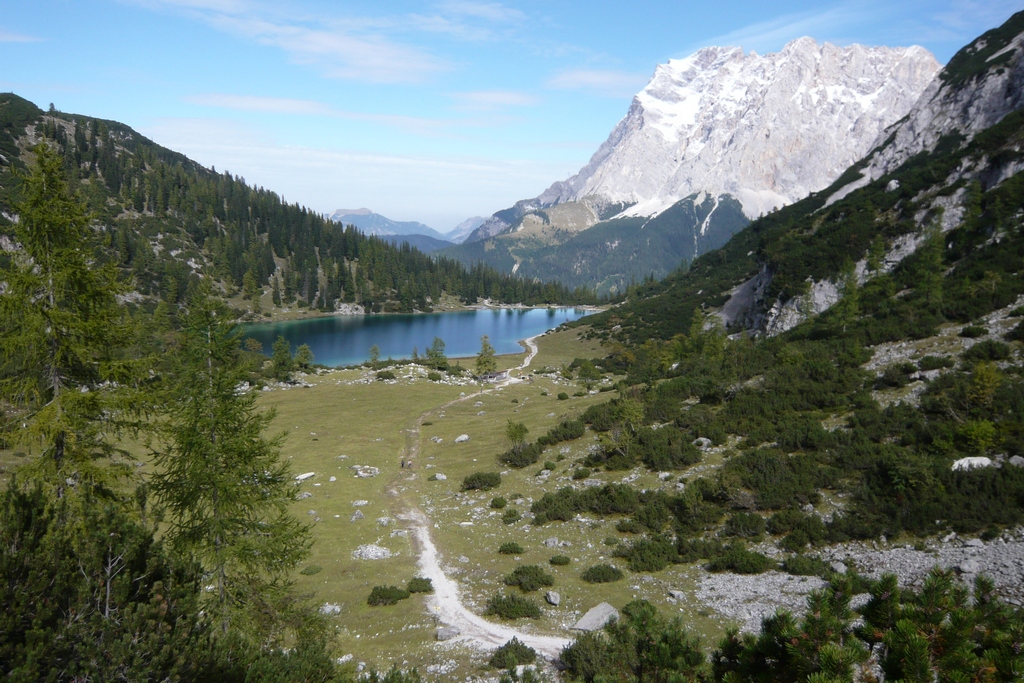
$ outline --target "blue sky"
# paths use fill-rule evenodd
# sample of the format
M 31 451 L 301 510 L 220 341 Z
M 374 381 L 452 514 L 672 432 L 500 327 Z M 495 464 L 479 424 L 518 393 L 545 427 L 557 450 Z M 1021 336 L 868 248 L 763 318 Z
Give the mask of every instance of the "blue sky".
M 658 65 L 707 45 L 736 45 L 765 54 L 803 35 L 838 44 L 923 45 L 944 62 L 962 45 L 1024 7 L 1024 0 L 871 0 L 864 2 L 721 0 L 714 2 L 508 1 L 471 0 L 350 2 L 336 0 L 3 0 L 0 15 L 0 86 L 46 107 L 125 122 L 157 142 L 319 211 L 365 206 L 397 220 L 420 220 L 444 232 L 470 215 L 488 215 L 575 173 L 603 141 Z

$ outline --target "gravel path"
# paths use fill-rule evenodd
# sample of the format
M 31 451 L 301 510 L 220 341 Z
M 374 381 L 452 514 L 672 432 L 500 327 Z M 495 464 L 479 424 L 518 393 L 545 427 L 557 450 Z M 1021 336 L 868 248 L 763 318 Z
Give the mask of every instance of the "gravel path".
M 424 512 L 413 507 L 398 516 L 407 523 L 419 555 L 420 575 L 433 581 L 434 593 L 428 597 L 429 610 L 438 623 L 459 629 L 459 636 L 452 640 L 468 642 L 477 647 L 488 650 L 496 649 L 515 637 L 550 661 L 558 657 L 562 649 L 572 641 L 566 638 L 525 633 L 512 627 L 492 622 L 474 613 L 463 604 L 457 582 L 446 575 L 440 563 L 439 552 L 430 535 L 431 522 Z M 459 402 L 471 399 L 490 390 L 485 389 L 459 398 L 424 413 L 417 419 L 416 428 L 408 431 L 410 437 L 407 441 L 407 459 L 413 460 L 419 453 L 419 427 L 426 415 Z M 529 351 L 523 362 L 512 370 L 522 370 L 528 367 L 538 352 L 533 336 L 522 341 Z M 497 386 L 503 386 L 524 381 L 512 377 L 510 372 L 510 377 Z

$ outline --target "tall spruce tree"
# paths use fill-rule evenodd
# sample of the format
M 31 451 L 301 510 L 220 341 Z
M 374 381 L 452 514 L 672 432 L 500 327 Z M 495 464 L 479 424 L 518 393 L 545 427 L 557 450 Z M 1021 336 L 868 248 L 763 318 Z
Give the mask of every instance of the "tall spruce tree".
M 240 391 L 246 375 L 239 362 L 239 334 L 209 297 L 205 286 L 191 299 L 183 324 L 179 348 L 170 371 L 168 414 L 159 429 L 160 443 L 154 454 L 158 473 L 154 477 L 154 488 L 172 516 L 168 535 L 174 548 L 190 553 L 201 563 L 215 588 L 211 598 L 223 633 L 227 633 L 233 615 L 248 605 L 267 604 L 287 590 L 289 572 L 304 558 L 310 544 L 308 529 L 290 514 L 287 507 L 294 499 L 294 487 L 286 464 L 278 456 L 283 434 L 269 439 L 263 435 L 274 413 L 257 410 L 255 393 Z
M 476 370 L 478 375 L 482 375 L 495 371 L 497 367 L 495 356 L 495 350 L 490 343 L 487 335 L 481 336 L 481 349 L 476 358 L 475 363 Z
M 111 470 L 97 466 L 97 460 L 115 451 L 104 436 L 120 411 L 112 410 L 109 380 L 125 381 L 114 355 L 126 341 L 128 329 L 124 312 L 115 299 L 120 290 L 113 265 L 97 265 L 90 247 L 95 239 L 83 201 L 69 186 L 61 158 L 44 143 L 35 148 L 35 168 L 22 182 L 22 200 L 14 204 L 19 219 L 14 225 L 14 236 L 19 248 L 0 268 L 0 280 L 6 284 L 0 295 L 0 398 L 14 407 L 13 420 L 7 425 L 11 443 L 41 444 L 43 455 L 35 464 L 36 472 L 55 485 L 60 496 L 70 482 L 103 480 Z

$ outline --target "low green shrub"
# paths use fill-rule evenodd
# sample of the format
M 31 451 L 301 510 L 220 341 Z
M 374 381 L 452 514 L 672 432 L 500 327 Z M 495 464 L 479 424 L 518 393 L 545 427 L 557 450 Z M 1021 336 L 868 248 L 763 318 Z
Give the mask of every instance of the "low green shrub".
M 376 379 L 381 381 L 388 380 L 393 380 L 397 378 L 394 372 L 390 370 L 382 370 L 377 372 L 376 373 Z
M 568 565 L 571 561 L 569 557 L 564 555 L 553 555 L 549 560 L 550 565 L 561 566 Z
M 725 535 L 743 538 L 760 538 L 766 529 L 766 522 L 762 517 L 754 513 L 744 512 L 736 512 L 727 521 L 723 530 Z
M 923 371 L 927 371 L 954 367 L 955 363 L 953 359 L 947 357 L 930 355 L 921 358 L 918 362 L 919 369 Z
M 740 544 L 736 544 L 727 548 L 724 554 L 712 559 L 706 568 L 712 572 L 730 571 L 740 574 L 760 574 L 775 566 L 775 562 L 763 554 L 748 550 Z
M 537 439 L 537 443 L 543 446 L 551 446 L 560 442 L 572 440 L 583 436 L 585 432 L 585 425 L 582 420 L 574 419 L 576 420 L 565 420 L 549 430 L 546 434 Z
M 504 584 L 510 586 L 518 586 L 522 591 L 527 592 L 535 591 L 542 587 L 548 587 L 554 585 L 554 578 L 545 572 L 538 565 L 520 565 L 510 574 L 503 578 Z
M 514 555 L 522 554 L 524 550 L 522 546 L 516 542 L 512 541 L 501 544 L 498 550 L 499 554 Z
M 545 461 L 544 464 L 544 469 L 548 470 L 549 471 L 553 471 L 555 470 L 557 466 L 555 462 L 551 461 Z
M 390 585 L 374 586 L 367 601 L 369 606 L 384 606 L 397 604 L 399 601 L 410 597 L 410 592 L 406 590 Z
M 501 462 L 515 468 L 522 468 L 533 464 L 538 461 L 544 448 L 538 443 L 530 443 L 518 449 L 511 449 L 497 458 Z
M 497 649 L 488 662 L 491 667 L 498 669 L 512 669 L 518 666 L 533 663 L 536 659 L 536 651 L 524 644 L 515 637 Z
M 495 594 L 488 602 L 484 615 L 497 616 L 503 619 L 512 620 L 523 618 L 538 619 L 541 615 L 541 611 L 538 605 L 529 599 L 516 595 L 509 595 Z
M 434 382 L 438 382 L 441 381 L 442 377 L 441 373 L 434 371 L 429 371 L 427 374 L 427 379 Z
M 986 340 L 976 344 L 962 354 L 963 358 L 972 360 L 987 361 L 1000 361 L 1009 359 L 1011 355 L 1010 347 L 1005 343 L 993 340 Z
M 462 486 L 462 490 L 482 490 L 484 491 L 493 489 L 500 485 L 501 481 L 501 477 L 499 473 L 495 472 L 476 472 L 465 477 Z
M 492 498 L 490 502 L 490 507 L 496 509 L 501 509 L 506 507 L 507 503 L 506 498 L 499 496 L 498 497 Z
M 625 518 L 618 521 L 616 525 L 616 530 L 622 533 L 638 534 L 643 532 L 643 526 L 636 520 L 632 518 Z
M 519 510 L 515 508 L 509 508 L 503 513 L 502 518 L 503 524 L 508 525 L 514 524 L 522 519 L 522 516 Z
M 558 393 L 557 398 L 559 400 L 567 400 L 569 399 L 569 395 L 565 392 L 562 392 Z
M 1005 338 L 1011 341 L 1024 341 L 1024 322 L 1020 322 L 1016 326 L 1006 333 Z
M 961 329 L 959 336 L 965 338 L 976 338 L 984 336 L 988 333 L 988 329 L 979 325 L 967 325 Z
M 409 581 L 407 588 L 408 592 L 413 593 L 432 593 L 434 590 L 431 578 L 415 577 Z
M 322 571 L 322 567 L 318 565 L 308 565 L 298 572 L 303 575 L 309 576 L 314 575 Z
M 621 580 L 624 576 L 620 570 L 610 565 L 604 564 L 600 564 L 591 567 L 582 572 L 580 578 L 589 583 L 606 583 Z
M 800 554 L 795 554 L 785 559 L 782 564 L 783 570 L 792 575 L 805 576 L 818 576 L 826 579 L 831 572 L 831 568 L 824 561 L 817 557 Z
M 587 468 L 582 467 L 580 468 L 576 468 L 572 473 L 572 480 L 580 480 L 589 478 L 592 474 L 591 470 Z

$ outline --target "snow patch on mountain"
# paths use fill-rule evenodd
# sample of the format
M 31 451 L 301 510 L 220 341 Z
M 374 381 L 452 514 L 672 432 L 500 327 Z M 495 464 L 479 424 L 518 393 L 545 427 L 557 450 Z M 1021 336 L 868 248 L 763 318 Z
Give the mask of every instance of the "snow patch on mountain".
M 539 207 L 595 196 L 632 205 L 623 215 L 655 215 L 694 192 L 736 196 L 748 217 L 755 217 L 829 186 L 850 165 L 864 156 L 884 129 L 906 115 L 940 68 L 934 57 L 922 47 L 897 48 L 860 46 L 839 47 L 804 37 L 788 44 L 779 52 L 762 56 L 734 47 L 707 47 L 688 57 L 659 65 L 648 85 L 634 99 L 628 112 L 578 175 L 553 185 L 534 201 Z

